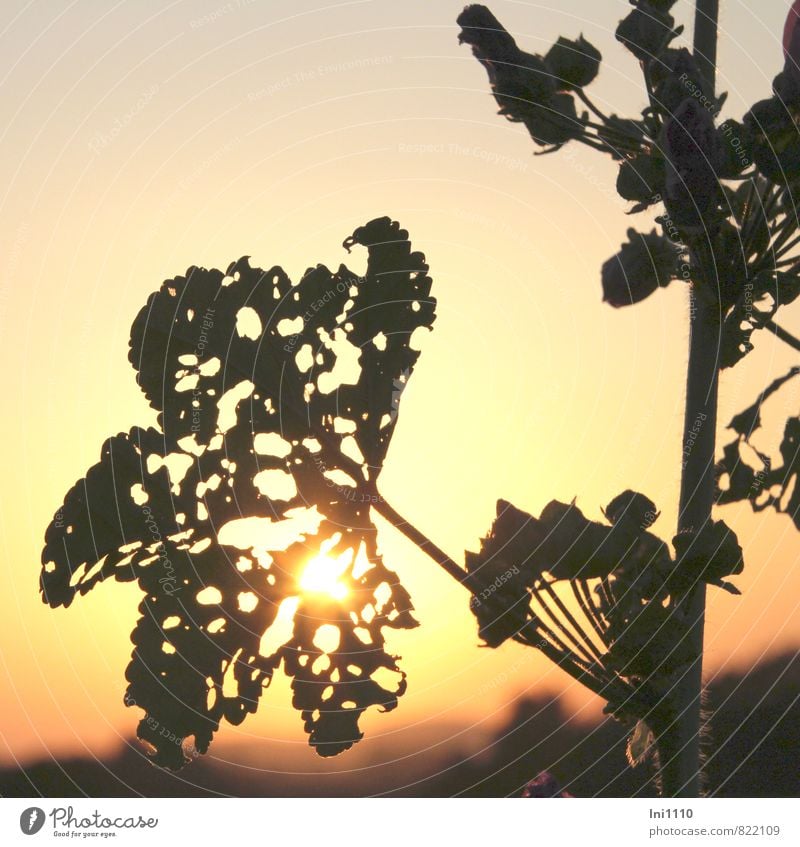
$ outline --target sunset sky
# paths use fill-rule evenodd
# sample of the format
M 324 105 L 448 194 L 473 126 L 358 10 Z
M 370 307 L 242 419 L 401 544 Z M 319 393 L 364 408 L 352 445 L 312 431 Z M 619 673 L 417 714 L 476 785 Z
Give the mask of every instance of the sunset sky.
M 439 314 L 408 388 L 381 480 L 385 498 L 459 561 L 490 527 L 498 497 L 536 514 L 552 498 L 574 498 L 590 518 L 626 487 L 646 492 L 663 512 L 653 530 L 669 540 L 676 529 L 687 325 L 687 289 L 677 282 L 631 310 L 614 310 L 601 303 L 599 266 L 620 247 L 627 227 L 651 228 L 646 216 L 630 218 L 613 189 L 617 166 L 578 144 L 538 158 L 526 130 L 499 117 L 482 68 L 457 40 L 460 2 L 277 0 L 77 0 L 6 1 L 0 23 L 0 332 L 3 347 L 0 512 L 0 762 L 59 754 L 105 756 L 134 734 L 139 712 L 122 703 L 139 591 L 134 584 L 105 583 L 67 609 L 50 610 L 39 601 L 38 581 L 43 532 L 67 491 L 97 459 L 105 437 L 155 420 L 126 359 L 130 324 L 151 291 L 192 264 L 223 268 L 244 254 L 261 267 L 281 264 L 295 281 L 315 263 L 363 269 L 365 254 L 345 254 L 340 243 L 359 225 L 384 214 L 400 222 L 427 257 Z M 422 627 L 390 634 L 389 651 L 402 655 L 410 686 L 397 711 L 361 719 L 374 758 L 384 743 L 411 747 L 453 739 L 473 749 L 522 693 L 565 692 L 580 721 L 597 717 L 602 704 L 532 651 L 511 643 L 493 651 L 480 647 L 465 593 L 390 526 L 381 522 L 380 547 L 411 593 Z M 711 591 L 707 627 L 706 673 L 749 667 L 765 655 L 800 644 L 800 539 L 787 516 L 754 516 L 746 505 L 719 512 L 744 544 L 746 569 L 736 580 L 743 597 Z M 605 56 L 591 95 L 604 111 L 636 115 L 643 105 L 639 66 L 613 37 L 628 0 L 564 0 L 552 3 L 494 1 L 489 6 L 526 51 L 544 53 L 558 36 L 584 34 Z M 722 116 L 740 118 L 752 102 L 767 96 L 782 61 L 780 41 L 788 0 L 722 0 L 718 87 L 730 93 Z M 348 768 L 348 754 L 322 766 L 310 750 L 282 677 L 266 693 L 259 712 L 239 727 L 223 726 L 210 753 L 243 762 L 262 738 L 300 749 L 297 768 Z M 720 426 L 797 361 L 797 354 L 758 332 L 755 353 L 721 381 Z M 799 412 L 796 385 L 774 399 L 758 444 L 775 453 L 785 418 Z M 683 0 L 672 10 L 691 36 L 690 2 Z M 777 320 L 798 334 L 800 313 L 788 311 Z

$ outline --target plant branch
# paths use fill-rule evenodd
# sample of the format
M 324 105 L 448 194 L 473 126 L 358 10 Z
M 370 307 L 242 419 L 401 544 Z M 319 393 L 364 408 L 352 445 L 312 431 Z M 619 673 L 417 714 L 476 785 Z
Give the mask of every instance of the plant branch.
M 770 320 L 765 323 L 764 328 L 769 330 L 778 338 L 795 350 L 800 351 L 800 340 L 772 320 Z

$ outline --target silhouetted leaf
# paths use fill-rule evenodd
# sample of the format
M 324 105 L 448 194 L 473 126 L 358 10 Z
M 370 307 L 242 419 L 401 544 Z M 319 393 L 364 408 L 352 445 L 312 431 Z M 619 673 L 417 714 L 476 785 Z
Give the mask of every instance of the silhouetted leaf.
M 743 281 L 736 302 L 726 315 L 723 324 L 722 343 L 720 349 L 720 364 L 722 368 L 732 367 L 754 348 L 751 338 L 753 332 L 764 327 L 775 315 L 779 307 L 793 302 L 800 293 L 800 277 L 795 273 L 768 271 L 762 271 L 749 280 Z
M 800 367 L 792 367 L 788 373 L 775 379 L 759 396 L 755 403 L 743 411 L 734 416 L 727 427 L 748 439 L 761 425 L 760 411 L 764 402 L 787 382 L 800 373 Z
M 137 580 L 145 594 L 136 628 L 125 703 L 145 709 L 138 735 L 154 747 L 154 761 L 174 769 L 184 764 L 188 737 L 204 753 L 222 719 L 237 724 L 255 709 L 275 670 L 283 663 L 312 744 L 322 756 L 338 753 L 359 740 L 358 718 L 372 704 L 391 710 L 406 687 L 404 676 L 385 649 L 383 629 L 415 627 L 410 598 L 379 554 L 370 505 L 378 498 L 375 486 L 396 423 L 399 399 L 419 355 L 411 341 L 415 330 L 432 327 L 435 306 L 423 254 L 412 251 L 405 231 L 386 217 L 358 229 L 343 245 L 368 248 L 366 275 L 315 266 L 294 286 L 281 268 L 253 269 L 245 257 L 223 271 L 191 268 L 153 293 L 132 326 L 130 356 L 142 388 L 158 415 L 160 430 L 135 428 L 106 441 L 100 460 L 71 491 L 47 531 L 41 580 L 43 599 L 52 606 L 67 605 L 102 579 Z

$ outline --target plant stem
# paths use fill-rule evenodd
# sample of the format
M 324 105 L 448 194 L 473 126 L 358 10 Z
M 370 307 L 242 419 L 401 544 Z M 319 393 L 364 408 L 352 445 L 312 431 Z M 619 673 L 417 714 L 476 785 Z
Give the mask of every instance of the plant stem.
M 719 304 L 711 294 L 715 291 L 713 258 L 707 242 L 699 242 L 693 251 L 695 268 L 690 315 L 690 342 L 686 396 L 681 487 L 678 526 L 679 532 L 701 532 L 710 521 L 714 495 L 714 472 L 719 370 L 717 354 L 719 348 L 721 321 Z M 699 581 L 676 602 L 686 626 L 684 639 L 694 658 L 663 700 L 653 720 L 659 750 L 664 797 L 698 797 L 700 793 L 700 745 L 703 643 L 705 610 L 705 585 Z M 695 59 L 712 87 L 715 79 L 717 32 L 719 0 L 696 0 L 694 49 Z
M 470 575 L 422 532 L 404 518 L 381 496 L 377 495 L 372 507 L 411 541 L 430 557 L 452 577 L 471 591 L 471 582 Z
M 694 57 L 700 71 L 709 85 L 713 94 L 715 88 L 717 55 L 717 38 L 719 7 L 719 0 L 696 0 L 694 28 Z
M 800 339 L 798 339 L 773 321 L 769 320 L 764 326 L 778 338 L 795 350 L 800 351 Z

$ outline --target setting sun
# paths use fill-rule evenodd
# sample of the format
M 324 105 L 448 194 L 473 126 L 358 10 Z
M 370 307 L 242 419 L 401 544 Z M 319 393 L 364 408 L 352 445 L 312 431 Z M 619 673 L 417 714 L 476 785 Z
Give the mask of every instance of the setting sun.
M 352 551 L 347 551 L 336 559 L 323 552 L 309 560 L 299 580 L 299 585 L 302 590 L 311 593 L 325 594 L 337 600 L 343 600 L 348 595 L 348 588 L 340 579 L 352 556 Z

